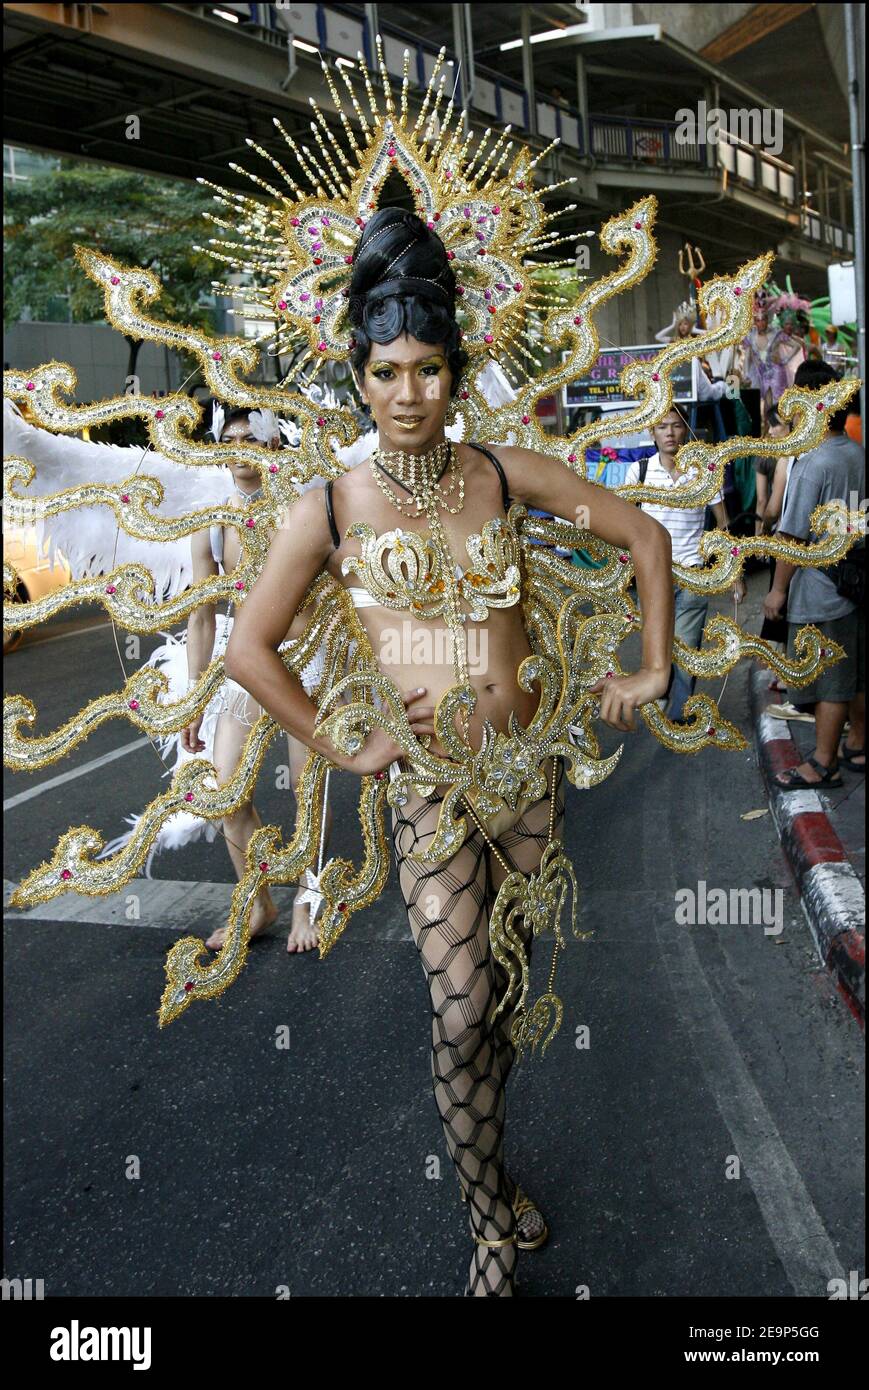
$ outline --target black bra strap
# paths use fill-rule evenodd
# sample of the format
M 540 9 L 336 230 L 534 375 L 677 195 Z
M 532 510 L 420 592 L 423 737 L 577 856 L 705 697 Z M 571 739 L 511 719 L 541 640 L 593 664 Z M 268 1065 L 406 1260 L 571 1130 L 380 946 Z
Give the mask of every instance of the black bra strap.
M 341 544 L 341 537 L 335 521 L 334 515 L 332 491 L 334 480 L 331 479 L 326 482 L 324 490 L 326 511 L 334 549 L 338 549 Z
M 502 465 L 495 455 L 483 445 L 475 443 L 469 443 L 468 446 L 486 455 L 495 468 L 499 476 L 502 494 L 502 500 L 505 513 L 509 511 L 511 503 L 506 476 Z

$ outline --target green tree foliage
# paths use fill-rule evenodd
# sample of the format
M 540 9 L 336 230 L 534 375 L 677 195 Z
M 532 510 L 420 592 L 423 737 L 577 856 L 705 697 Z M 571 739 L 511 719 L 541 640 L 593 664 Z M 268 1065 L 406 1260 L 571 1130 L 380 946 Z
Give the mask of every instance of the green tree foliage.
M 213 208 L 212 197 L 197 185 L 145 176 L 137 172 L 63 160 L 60 167 L 5 189 L 4 256 L 5 324 L 9 325 L 29 313 L 35 320 L 45 315 L 51 299 L 67 294 L 74 322 L 104 322 L 103 295 L 73 259 L 75 243 L 94 248 L 125 264 L 151 270 L 161 282 L 162 293 L 154 308 L 158 316 L 169 321 L 215 330 L 210 284 L 215 270 L 207 255 L 193 250 L 194 243 L 203 243 L 211 232 L 201 214 Z M 128 375 L 134 374 L 140 343 L 125 335 L 129 348 Z

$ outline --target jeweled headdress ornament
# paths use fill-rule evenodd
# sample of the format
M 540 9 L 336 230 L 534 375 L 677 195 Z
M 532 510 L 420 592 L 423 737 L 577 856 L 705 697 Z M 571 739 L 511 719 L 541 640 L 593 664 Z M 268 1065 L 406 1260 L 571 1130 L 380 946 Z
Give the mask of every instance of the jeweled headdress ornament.
M 602 306 L 643 279 L 655 264 L 655 198 L 645 197 L 603 226 L 600 243 L 617 265 L 569 305 L 547 291 L 545 254 L 574 237 L 555 233 L 545 200 L 533 181 L 540 161 L 509 136 L 465 132 L 444 92 L 441 54 L 414 124 L 408 112 L 409 54 L 399 96 L 394 97 L 378 43 L 383 110 L 360 54 L 364 108 L 345 67 L 339 71 L 349 98 L 343 105 L 331 73 L 323 69 L 345 140 L 343 150 L 312 101 L 314 150 L 278 127 L 301 172 L 302 184 L 273 155 L 249 140 L 273 172 L 251 175 L 256 197 L 214 187 L 225 214 L 211 219 L 228 235 L 211 241 L 212 255 L 257 277 L 246 293 L 268 325 L 260 339 L 221 337 L 164 322 L 148 310 L 161 288 L 150 271 L 123 266 L 96 250 L 77 248 L 78 264 L 104 292 L 107 319 L 127 335 L 181 348 L 196 360 L 211 394 L 228 407 L 272 412 L 285 424 L 279 449 L 192 440 L 202 410 L 190 399 L 123 396 L 81 407 L 70 404 L 75 374 L 60 362 L 4 375 L 4 393 L 28 406 L 37 423 L 60 434 L 130 416 L 144 421 L 152 449 L 190 469 L 242 459 L 262 473 L 262 495 L 248 511 L 215 504 L 168 518 L 153 513 L 162 486 L 145 470 L 112 485 L 96 481 L 28 502 L 19 492 L 33 479 L 33 465 L 19 456 L 4 462 L 4 508 L 45 512 L 97 505 L 111 508 L 122 532 L 156 541 L 176 540 L 211 524 L 237 528 L 242 559 L 231 575 L 213 575 L 160 603 L 147 567 L 132 563 L 82 578 L 36 602 L 15 605 L 14 627 L 28 627 L 82 601 L 98 601 L 117 624 L 137 634 L 162 632 L 205 602 L 242 601 L 264 563 L 272 530 L 309 481 L 343 473 L 341 449 L 356 443 L 360 429 L 349 411 L 312 397 L 311 382 L 324 363 L 348 359 L 358 307 L 347 302 L 355 245 L 392 172 L 404 177 L 421 221 L 441 238 L 455 276 L 457 312 L 470 362 L 449 408 L 469 439 L 515 442 L 548 454 L 585 477 L 585 450 L 607 436 L 646 430 L 672 406 L 672 370 L 689 358 L 739 342 L 751 329 L 753 301 L 770 272 L 769 254 L 703 284 L 697 299 L 710 328 L 625 367 L 621 388 L 636 403 L 563 436 L 544 433 L 535 404 L 585 374 L 600 354 L 596 317 Z M 307 630 L 283 656 L 297 676 L 321 647 L 326 657 L 313 697 L 321 713 L 316 732 L 351 755 L 379 725 L 403 748 L 408 771 L 395 779 L 362 777 L 359 807 L 363 852 L 359 863 L 333 858 L 322 870 L 321 957 L 329 951 L 354 913 L 375 901 L 389 872 L 384 812 L 411 788 L 446 785 L 437 833 L 425 857 L 436 862 L 458 850 L 470 826 L 460 807 L 467 792 L 485 815 L 545 793 L 545 759 L 563 757 L 573 786 L 589 789 L 613 772 L 621 752 L 603 756 L 594 730 L 595 702 L 587 687 L 619 668 L 618 646 L 642 621 L 631 594 L 632 557 L 565 522 L 538 518 L 515 506 L 510 517 L 520 533 L 522 596 L 532 654 L 519 669 L 520 684 L 541 687 L 540 705 L 527 728 L 486 729 L 479 751 L 457 738 L 455 715 L 475 697 L 471 687 L 454 687 L 439 701 L 434 724 L 451 760 L 435 758 L 412 734 L 399 689 L 381 672 L 346 590 L 324 572 L 305 595 Z M 163 822 L 180 810 L 218 821 L 247 801 L 277 724 L 264 714 L 250 732 L 237 771 L 215 788 L 212 767 L 187 763 L 145 809 L 123 851 L 97 861 L 103 838 L 87 825 L 67 830 L 47 860 L 18 884 L 11 905 L 28 906 L 71 890 L 90 895 L 114 894 L 135 876 Z M 259 828 L 249 843 L 247 867 L 233 895 L 226 942 L 215 960 L 205 960 L 203 941 L 185 936 L 169 952 L 160 1023 L 225 990 L 245 963 L 251 906 L 263 883 L 294 883 L 317 860 L 328 762 L 312 752 L 302 777 L 296 826 L 288 844 L 277 826 Z M 37 710 L 23 695 L 5 701 L 4 743 L 7 766 L 30 771 L 61 759 L 107 719 L 123 720 L 154 737 L 183 728 L 205 707 L 224 676 L 218 656 L 183 699 L 166 700 L 165 678 L 146 666 L 47 735 L 28 734 Z M 824 437 L 827 416 L 848 402 L 859 382 L 785 391 L 777 408 L 794 425 L 789 439 L 685 443 L 678 458 L 687 480 L 679 489 L 622 488 L 627 499 L 700 507 L 720 490 L 725 463 L 737 455 L 806 452 Z M 860 515 L 826 503 L 811 518 L 817 542 L 707 532 L 702 542 L 704 569 L 673 568 L 676 583 L 704 594 L 729 588 L 751 555 L 777 555 L 799 565 L 832 565 L 859 537 Z M 674 643 L 674 660 L 687 672 L 707 679 L 727 673 L 744 656 L 756 657 L 793 685 L 804 684 L 843 653 L 811 625 L 801 629 L 795 657 L 787 657 L 725 616 L 709 619 L 702 651 Z M 518 910 L 541 931 L 565 901 L 569 875 L 561 862 L 548 863 L 493 914 L 493 948 L 522 999 L 514 1027 L 516 1043 L 537 1041 L 561 1006 L 550 992 L 526 1011 L 527 970 L 510 929 Z M 678 753 L 743 748 L 746 740 L 707 694 L 693 695 L 686 704 L 687 725 L 671 725 L 653 702 L 639 711 L 651 734 Z M 262 348 L 296 355 L 292 375 L 308 392 L 250 384 Z M 509 373 L 516 394 L 487 399 L 481 368 L 491 360 Z M 601 567 L 581 570 L 560 557 L 556 549 L 587 549 Z M 15 594 L 15 570 L 4 565 L 4 587 Z M 432 112 L 441 121 L 433 141 L 425 138 Z

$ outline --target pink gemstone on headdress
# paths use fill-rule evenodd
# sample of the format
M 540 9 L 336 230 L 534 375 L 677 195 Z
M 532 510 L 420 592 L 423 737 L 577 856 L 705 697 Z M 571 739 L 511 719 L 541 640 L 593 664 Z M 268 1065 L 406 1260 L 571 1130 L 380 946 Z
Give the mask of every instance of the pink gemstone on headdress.
M 503 292 L 508 288 L 507 285 L 502 282 L 497 282 L 495 286 L 496 289 Z
M 521 190 L 524 190 L 525 186 L 526 186 L 524 181 L 519 181 L 516 186 Z
M 251 529 L 255 527 L 255 518 L 248 518 L 245 523 L 247 528 Z
M 279 471 L 278 465 L 273 463 L 269 465 L 268 471 L 273 474 Z
M 131 699 L 128 703 L 129 708 L 134 711 L 139 709 L 139 703 L 136 699 Z
M 327 345 L 325 341 L 322 341 L 317 344 L 317 350 L 320 352 L 325 352 L 327 349 Z
M 716 735 L 716 731 L 715 727 L 709 727 L 706 732 L 708 736 L 713 737 Z
M 522 424 L 526 425 L 530 423 L 531 418 L 526 412 L 521 418 Z
M 300 225 L 300 219 L 295 216 L 290 219 L 290 225 L 295 227 Z
M 308 234 L 312 236 L 317 236 L 317 231 L 315 227 L 309 226 L 307 229 Z
M 522 282 L 514 282 L 513 287 L 514 291 L 519 292 L 524 288 Z
M 620 563 L 628 563 L 629 557 L 627 554 L 621 553 L 618 558 Z
M 463 214 L 466 218 L 471 216 L 471 211 L 469 206 L 465 206 L 463 209 Z
M 738 285 L 734 287 L 734 295 L 738 297 L 742 295 L 742 288 Z
M 357 216 L 355 220 L 356 225 L 363 227 L 365 226 L 365 222 L 362 218 Z
M 715 469 L 716 465 L 711 463 L 707 466 L 707 471 L 715 471 Z
M 580 315 L 575 316 L 573 321 L 575 325 L 579 326 L 582 322 L 582 316 Z
M 455 259 L 455 253 L 449 250 L 446 254 L 449 261 Z
M 434 227 L 434 223 L 432 220 L 428 220 L 426 225 L 429 229 L 433 229 Z
M 433 216 L 433 220 L 436 222 L 440 220 L 442 215 L 438 212 L 434 212 Z
M 187 980 L 184 985 L 184 990 L 188 992 L 192 991 L 195 987 L 194 982 Z
M 642 221 L 636 221 L 634 224 L 634 228 L 638 230 L 642 229 L 643 225 Z
M 120 283 L 120 277 L 116 276 L 111 276 L 111 284 L 116 285 Z
M 456 296 L 460 296 L 464 295 L 464 287 L 458 286 L 456 289 Z
M 446 170 L 443 177 L 447 180 L 451 180 L 453 176 L 452 170 Z
M 349 265 L 353 263 L 353 258 L 350 254 L 344 257 L 344 262 Z
M 129 503 L 130 497 L 129 499 L 129 494 L 125 493 L 121 495 L 120 499 L 122 503 Z
M 245 584 L 241 581 L 237 581 L 234 586 L 236 590 L 240 591 L 244 590 Z
M 387 153 L 390 158 L 395 157 L 397 152 L 395 146 L 391 146 L 387 148 Z
M 105 592 L 110 595 L 116 593 L 116 587 L 112 584 L 105 587 Z
M 487 343 L 493 343 L 494 339 L 492 334 L 484 334 L 484 341 Z
M 819 401 L 816 405 L 816 411 L 824 411 L 824 403 Z
M 501 210 L 500 205 L 494 205 L 492 209 L 493 215 L 499 215 Z
M 614 672 L 610 670 L 605 673 L 606 678 L 613 678 L 614 676 Z
M 191 792 L 186 793 L 184 798 L 186 802 L 192 802 L 194 799 L 194 794 Z
M 165 417 L 165 412 L 161 410 L 157 410 L 155 413 L 155 417 L 158 421 Z
M 485 240 L 484 233 L 480 232 L 475 233 L 476 238 L 481 242 Z
M 478 225 L 485 223 L 486 219 L 485 215 L 482 215 L 477 218 Z
M 269 867 L 268 862 L 266 861 L 261 861 L 258 866 L 261 872 L 267 872 Z
M 281 310 L 286 310 L 287 306 L 287 302 L 284 300 L 280 300 L 277 307 Z
M 460 392 L 461 399 L 465 400 L 469 399 L 469 391 L 465 389 Z
M 62 869 L 60 876 L 62 880 L 68 880 L 72 878 L 72 872 L 67 869 Z
M 299 297 L 302 302 L 308 301 L 311 297 L 310 292 L 302 292 Z
M 218 361 L 222 361 L 222 354 L 217 351 L 213 351 L 212 356 L 213 360 Z
M 317 424 L 319 428 L 323 428 L 325 426 L 326 422 L 324 417 L 317 417 Z
M 478 256 L 486 256 L 486 248 L 481 246 L 478 251 Z
M 322 242 L 318 241 L 313 243 L 311 249 L 317 251 L 322 249 Z
M 382 771 L 378 771 L 374 774 L 376 780 L 382 780 L 386 774 Z
M 660 380 L 660 376 L 658 372 L 653 373 L 651 378 L 654 383 Z
M 731 549 L 731 554 L 737 557 L 740 552 L 739 547 L 734 545 Z
M 347 908 L 346 902 L 341 902 L 337 904 L 337 910 L 340 912 L 345 912 Z
M 569 462 L 574 463 L 577 459 L 577 455 L 574 453 L 572 453 L 567 456 Z
M 27 382 L 25 390 L 31 391 L 35 389 L 35 382 Z
M 331 225 L 331 221 L 328 216 L 324 216 L 321 220 L 321 225 L 324 227 L 328 227 Z

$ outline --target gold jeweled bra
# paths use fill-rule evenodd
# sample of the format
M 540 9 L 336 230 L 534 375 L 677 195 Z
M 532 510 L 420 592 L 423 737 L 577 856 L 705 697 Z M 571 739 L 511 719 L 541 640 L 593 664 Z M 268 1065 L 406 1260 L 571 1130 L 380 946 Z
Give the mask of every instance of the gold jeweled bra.
M 345 535 L 359 540 L 363 549 L 360 556 L 347 556 L 342 563 L 342 574 L 353 573 L 360 577 L 373 598 L 388 608 L 408 609 L 419 617 L 432 619 L 447 615 L 447 593 L 440 555 L 427 534 L 398 529 L 376 535 L 373 528 L 365 522 L 355 522 L 347 530 Z M 484 525 L 481 531 L 468 537 L 465 544 L 472 564 L 457 580 L 458 593 L 467 601 L 473 621 L 485 621 L 489 608 L 508 608 L 521 598 L 519 536 L 508 520 L 495 518 Z

